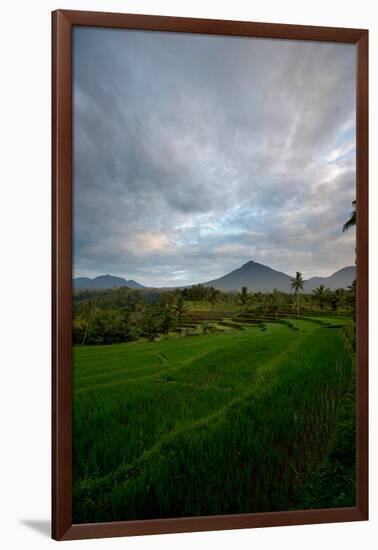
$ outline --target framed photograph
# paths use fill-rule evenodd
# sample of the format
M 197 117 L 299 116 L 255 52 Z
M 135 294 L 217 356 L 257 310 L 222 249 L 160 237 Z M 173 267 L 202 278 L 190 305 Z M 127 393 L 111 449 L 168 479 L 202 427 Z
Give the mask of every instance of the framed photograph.
M 56 540 L 364 520 L 368 519 L 368 30 L 57 10 L 52 16 L 53 370 L 53 420 L 52 535 Z

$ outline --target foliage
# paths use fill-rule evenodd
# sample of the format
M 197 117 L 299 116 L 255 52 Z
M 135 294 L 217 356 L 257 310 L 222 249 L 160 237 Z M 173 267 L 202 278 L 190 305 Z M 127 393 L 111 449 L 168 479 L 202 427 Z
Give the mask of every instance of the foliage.
M 350 217 L 347 221 L 343 226 L 343 232 L 347 231 L 350 228 L 356 225 L 356 201 L 355 199 L 352 203 L 353 207 L 354 205 L 354 210 L 351 212 Z
M 214 307 L 217 301 L 220 294 L 220 291 L 214 288 L 215 287 L 210 287 L 208 290 L 207 295 L 207 299 L 211 305 L 212 311 L 214 311 Z
M 185 299 L 183 293 L 179 291 L 178 291 L 176 295 L 176 300 L 174 306 L 174 311 L 176 315 L 178 323 L 178 327 L 180 327 L 183 314 L 187 311 L 187 307 L 185 303 Z
M 299 290 L 295 295 L 281 292 L 276 289 L 271 293 L 251 293 L 246 286 L 239 292 L 225 292 L 199 285 L 190 289 L 162 290 L 140 290 L 124 288 L 99 291 L 83 291 L 75 293 L 74 299 L 73 340 L 75 344 L 98 345 L 133 341 L 146 338 L 152 341 L 161 337 L 168 338 L 175 334 L 193 333 L 191 325 L 216 318 L 227 322 L 238 315 L 251 315 L 262 318 L 268 317 L 277 320 L 286 315 L 299 314 L 299 310 L 306 314 L 325 313 L 332 312 L 338 314 L 355 316 L 355 283 L 348 289 L 338 289 L 332 292 L 321 286 L 311 294 L 299 293 L 303 280 L 300 274 L 295 286 Z M 188 296 L 202 296 L 200 300 L 188 300 Z M 198 324 L 199 331 L 203 331 Z
M 325 287 L 322 283 L 318 288 L 314 289 L 313 294 L 313 295 L 315 299 L 319 305 L 321 310 L 323 310 L 326 303 L 329 299 L 330 295 L 330 289 Z
M 241 309 L 241 313 L 243 313 L 246 311 L 247 307 L 250 302 L 251 298 L 250 294 L 248 292 L 248 288 L 245 286 L 243 286 L 240 293 L 239 292 L 237 296 L 238 300 L 242 307 Z
M 355 368 L 352 368 L 348 377 L 345 382 L 345 389 L 344 396 L 337 413 L 335 421 L 335 427 L 328 450 L 321 461 L 318 468 L 298 487 L 294 498 L 295 502 L 294 509 L 345 507 L 356 507 L 356 427 L 355 404 Z
M 303 288 L 304 282 L 303 278 L 302 273 L 301 273 L 297 271 L 295 277 L 291 279 L 291 281 L 290 288 L 295 291 L 296 296 L 297 314 L 299 314 L 300 310 L 300 301 L 299 292 L 303 292 Z

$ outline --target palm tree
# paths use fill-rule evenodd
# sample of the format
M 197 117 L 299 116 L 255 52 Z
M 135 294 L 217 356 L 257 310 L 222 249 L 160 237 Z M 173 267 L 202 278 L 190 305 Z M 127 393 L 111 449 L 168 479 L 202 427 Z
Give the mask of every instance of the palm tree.
M 170 337 L 169 336 L 169 330 L 172 326 L 173 318 L 172 310 L 169 304 L 166 304 L 163 309 L 163 316 L 161 322 L 161 327 L 166 338 Z
M 261 309 L 261 313 L 262 317 L 265 317 L 269 312 L 271 310 L 273 301 L 272 300 L 272 295 L 268 294 L 267 294 L 263 296 L 263 299 Z
M 250 296 L 248 292 L 248 288 L 245 286 L 243 286 L 240 293 L 238 293 L 238 299 L 241 305 L 242 305 L 241 312 L 241 313 L 245 313 L 247 306 L 250 300 Z
M 356 304 L 356 279 L 354 279 L 352 283 L 347 287 L 346 300 L 351 306 L 352 308 L 354 320 L 355 320 Z
M 202 321 L 200 325 L 203 333 L 204 335 L 211 331 L 211 324 L 207 321 Z
M 356 279 L 354 279 L 352 283 L 350 285 L 349 284 L 347 288 L 350 293 L 354 295 L 356 294 Z
M 83 311 L 83 316 L 86 323 L 86 326 L 83 338 L 81 345 L 84 345 L 85 342 L 87 337 L 89 326 L 95 315 L 96 310 L 95 301 L 93 300 L 89 300 L 85 303 Z
M 324 304 L 328 298 L 329 297 L 330 289 L 325 287 L 322 283 L 319 287 L 313 290 L 313 295 L 315 299 L 318 303 L 321 309 L 323 310 L 324 306 Z
M 334 291 L 335 292 L 330 292 L 328 297 L 332 308 L 332 311 L 337 311 L 338 307 L 342 304 L 345 299 L 346 294 L 346 290 L 343 288 L 339 288 Z
M 208 288 L 207 299 L 211 305 L 212 313 L 214 310 L 215 304 L 218 298 L 219 294 L 220 294 L 218 290 L 213 287 Z
M 291 279 L 290 288 L 295 291 L 296 296 L 297 316 L 299 313 L 299 292 L 303 291 L 304 280 L 303 279 L 302 273 L 298 272 L 296 272 L 296 276 L 295 277 Z
M 343 225 L 343 232 L 347 231 L 349 228 L 356 225 L 356 201 L 355 199 L 352 203 L 353 207 L 354 205 L 354 210 L 352 211 L 350 215 L 350 219 Z
M 176 298 L 176 302 L 174 308 L 174 310 L 176 314 L 178 322 L 178 327 L 180 327 L 181 319 L 183 315 L 187 309 L 187 307 L 185 304 L 185 300 L 183 295 L 181 291 L 177 293 Z
M 281 299 L 281 295 L 280 291 L 275 288 L 274 288 L 273 292 L 271 295 L 271 303 L 272 309 L 276 317 L 277 317 L 278 311 L 279 313 Z

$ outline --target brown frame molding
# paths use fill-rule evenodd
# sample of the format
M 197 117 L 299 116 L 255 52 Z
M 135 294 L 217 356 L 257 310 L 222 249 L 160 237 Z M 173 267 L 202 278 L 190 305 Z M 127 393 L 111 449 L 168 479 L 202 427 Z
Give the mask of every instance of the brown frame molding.
M 52 13 L 52 411 L 52 537 L 57 540 L 65 540 L 149 534 L 245 528 L 367 520 L 368 516 L 368 30 L 217 20 L 58 10 Z M 71 32 L 74 25 L 179 32 L 184 32 L 304 40 L 309 40 L 352 43 L 356 45 L 357 65 L 356 136 L 357 148 L 357 280 L 357 507 L 266 513 L 85 524 L 72 524 L 72 388 L 71 384 L 72 316 L 72 114 Z

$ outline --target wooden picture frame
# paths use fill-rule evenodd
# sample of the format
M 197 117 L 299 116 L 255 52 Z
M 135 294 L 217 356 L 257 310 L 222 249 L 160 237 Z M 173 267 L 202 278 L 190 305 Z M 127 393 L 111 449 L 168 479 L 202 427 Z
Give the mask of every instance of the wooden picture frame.
M 52 13 L 52 262 L 52 340 L 53 344 L 52 361 L 52 537 L 57 540 L 64 540 L 149 534 L 247 528 L 367 520 L 368 516 L 368 30 L 233 21 L 58 10 Z M 357 495 L 355 507 L 250 514 L 82 524 L 72 524 L 72 303 L 72 65 L 71 34 L 74 26 L 85 26 L 222 35 L 352 43 L 356 45 L 357 59 L 356 133 L 357 145 L 356 183 L 357 191 L 357 303 L 356 307 L 357 325 Z

